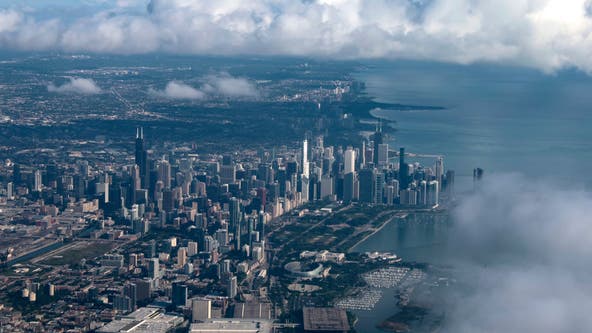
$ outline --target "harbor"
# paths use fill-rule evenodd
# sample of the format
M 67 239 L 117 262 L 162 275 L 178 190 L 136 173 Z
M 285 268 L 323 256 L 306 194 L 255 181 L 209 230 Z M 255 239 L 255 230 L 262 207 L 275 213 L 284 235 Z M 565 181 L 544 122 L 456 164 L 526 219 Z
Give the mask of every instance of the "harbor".
M 335 306 L 347 310 L 358 310 L 369 311 L 373 310 L 383 297 L 385 289 L 404 290 L 406 294 L 412 291 L 414 286 L 423 280 L 426 275 L 421 269 L 397 266 L 395 267 L 388 267 L 375 270 L 362 275 L 363 280 L 366 282 L 367 286 L 358 290 L 351 296 L 346 297 L 336 302 Z

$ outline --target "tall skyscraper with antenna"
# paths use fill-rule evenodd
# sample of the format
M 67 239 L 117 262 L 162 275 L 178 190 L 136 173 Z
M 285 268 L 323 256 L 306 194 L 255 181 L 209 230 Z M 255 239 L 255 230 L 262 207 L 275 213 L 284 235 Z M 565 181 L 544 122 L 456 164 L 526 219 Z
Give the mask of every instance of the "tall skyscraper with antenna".
M 136 132 L 135 149 L 135 164 L 138 165 L 140 173 L 140 179 L 145 180 L 148 173 L 147 157 L 147 153 L 145 149 L 144 138 L 143 127 L 138 127 Z M 145 188 L 147 184 L 143 184 Z
M 380 119 L 376 127 L 376 131 L 373 136 L 373 161 L 375 166 L 379 164 L 379 146 L 383 144 L 383 140 L 382 125 Z

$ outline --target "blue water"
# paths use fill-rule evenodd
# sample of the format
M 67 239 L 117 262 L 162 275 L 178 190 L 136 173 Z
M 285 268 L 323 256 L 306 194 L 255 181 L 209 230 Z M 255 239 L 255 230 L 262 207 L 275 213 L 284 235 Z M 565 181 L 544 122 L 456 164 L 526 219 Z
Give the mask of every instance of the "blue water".
M 426 154 L 444 154 L 445 166 L 455 170 L 464 186 L 475 167 L 481 167 L 487 172 L 519 172 L 533 179 L 542 178 L 588 187 L 592 186 L 592 177 L 588 166 L 592 163 L 592 79 L 584 74 L 572 70 L 554 74 L 545 74 L 529 69 L 483 65 L 460 66 L 456 65 L 410 62 L 374 63 L 356 73 L 356 77 L 366 83 L 368 95 L 382 102 L 446 107 L 444 110 L 422 110 L 412 111 L 382 110 L 374 114 L 396 122 L 396 132 L 391 144 L 396 147 L 405 146 L 408 151 Z
M 440 106 L 443 110 L 417 110 L 413 111 L 387 110 L 376 111 L 374 115 L 396 122 L 394 136 L 389 143 L 395 147 L 406 147 L 407 151 L 423 154 L 441 154 L 445 156 L 445 167 L 457 171 L 457 190 L 469 190 L 472 186 L 472 169 L 480 166 L 487 174 L 517 172 L 534 181 L 541 179 L 568 187 L 592 189 L 592 78 L 574 71 L 546 74 L 529 69 L 483 65 L 462 66 L 443 64 L 411 62 L 374 63 L 356 73 L 356 78 L 365 82 L 368 95 L 374 97 L 376 101 L 409 105 Z M 454 262 L 454 254 L 447 251 L 447 226 L 427 223 L 391 223 L 357 247 L 356 251 L 393 251 L 407 260 L 437 264 Z M 358 311 L 359 321 L 356 330 L 367 333 L 382 332 L 374 326 L 397 311 L 392 291 L 387 291 L 375 311 Z

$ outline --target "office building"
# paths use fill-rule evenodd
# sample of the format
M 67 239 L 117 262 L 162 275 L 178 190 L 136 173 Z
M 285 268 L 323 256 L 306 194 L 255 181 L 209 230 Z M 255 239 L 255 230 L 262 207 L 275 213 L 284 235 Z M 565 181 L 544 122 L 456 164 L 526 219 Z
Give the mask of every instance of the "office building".
M 427 205 L 431 207 L 435 207 L 439 205 L 439 191 L 440 193 L 439 185 L 438 181 L 433 180 L 435 181 L 430 181 L 427 185 Z
M 212 304 L 211 300 L 203 298 L 196 298 L 192 300 L 192 322 L 197 322 L 204 321 L 208 320 L 212 318 Z
M 235 276 L 231 276 L 228 278 L 227 289 L 227 296 L 232 299 L 233 298 L 237 297 L 238 287 L 237 277 Z
M 39 192 L 41 192 L 43 187 L 42 178 L 42 174 L 40 170 L 36 170 L 34 174 L 34 191 Z
M 352 147 L 348 147 L 344 153 L 344 169 L 343 174 L 353 173 L 355 170 L 356 156 L 355 152 Z
M 375 175 L 375 185 L 374 190 L 375 192 L 374 197 L 374 201 L 379 204 L 383 203 L 383 195 L 384 189 L 383 191 L 384 185 L 384 173 L 378 171 Z
M 160 274 L 159 259 L 157 258 L 151 258 L 148 262 L 148 276 L 151 278 L 155 279 L 160 278 Z
M 355 200 L 355 191 L 356 175 L 353 171 L 344 175 L 343 186 L 343 200 L 346 202 L 350 202 Z
M 172 304 L 175 306 L 185 306 L 187 301 L 188 293 L 188 287 L 185 285 L 178 282 L 174 282 L 172 285 L 171 296 Z
M 7 195 L 7 199 L 10 200 L 14 199 L 14 183 L 12 182 L 8 182 L 7 185 L 7 192 L 6 190 Z
M 234 197 L 230 199 L 229 205 L 230 227 L 232 231 L 233 229 L 234 235 L 235 250 L 240 249 L 241 245 L 241 236 L 242 232 L 241 223 L 241 208 L 240 201 Z
M 306 139 L 303 141 L 302 158 L 302 171 L 303 177 L 309 178 L 310 174 L 308 156 L 308 142 Z
M 443 180 L 444 172 L 444 166 L 443 157 L 439 156 L 436 160 L 434 168 L 435 172 L 435 176 L 436 180 L 439 184 L 442 184 Z
M 376 191 L 375 193 L 376 179 L 376 174 L 374 169 L 367 168 L 360 171 L 358 175 L 359 185 L 359 201 L 363 203 L 376 203 L 375 199 Z
M 387 165 L 388 163 L 388 153 L 389 145 L 385 143 L 383 143 L 378 145 L 377 158 L 377 165 L 383 167 Z
M 179 247 L 179 248 L 177 251 L 177 265 L 178 267 L 182 267 L 186 264 L 187 260 L 187 248 L 185 247 Z
M 407 189 L 409 184 L 409 167 L 407 163 L 406 165 L 405 158 L 405 148 L 400 148 L 399 157 L 399 172 L 398 170 L 399 177 L 398 182 L 399 180 L 399 186 L 401 190 Z

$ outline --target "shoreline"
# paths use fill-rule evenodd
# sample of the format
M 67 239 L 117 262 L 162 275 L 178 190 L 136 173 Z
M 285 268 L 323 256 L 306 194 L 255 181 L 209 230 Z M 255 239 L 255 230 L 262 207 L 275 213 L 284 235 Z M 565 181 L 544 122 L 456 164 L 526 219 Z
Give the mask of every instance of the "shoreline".
M 374 231 L 369 234 L 365 236 L 353 245 L 347 250 L 347 253 L 352 253 L 353 250 L 359 245 L 375 234 L 380 231 L 388 224 L 398 216 L 395 215 L 399 213 L 395 213 L 392 217 L 383 222 L 379 227 L 374 229 Z

